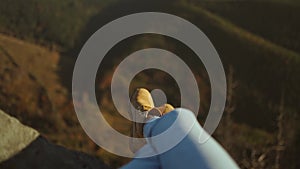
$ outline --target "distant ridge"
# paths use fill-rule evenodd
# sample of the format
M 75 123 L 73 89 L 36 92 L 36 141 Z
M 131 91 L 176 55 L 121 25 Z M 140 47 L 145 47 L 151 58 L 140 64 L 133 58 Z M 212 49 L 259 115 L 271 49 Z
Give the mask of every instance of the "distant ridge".
M 248 41 L 254 45 L 267 50 L 271 51 L 275 54 L 287 57 L 290 59 L 296 59 L 298 62 L 300 59 L 300 55 L 296 52 L 294 51 L 283 47 L 270 41 L 250 32 L 238 26 L 237 26 L 224 18 L 213 13 L 205 9 L 200 6 L 195 6 L 186 2 L 187 1 L 181 1 L 182 7 L 188 8 L 189 9 L 196 13 L 200 14 L 206 17 L 210 20 L 211 23 L 216 25 L 228 33 L 238 37 L 239 39 L 243 39 Z

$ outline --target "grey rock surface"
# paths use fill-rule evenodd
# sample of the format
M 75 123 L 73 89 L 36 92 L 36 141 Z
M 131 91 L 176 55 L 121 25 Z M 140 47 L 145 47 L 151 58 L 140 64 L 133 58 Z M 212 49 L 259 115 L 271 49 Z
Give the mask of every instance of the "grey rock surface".
M 2 111 L 0 109 L 0 162 L 1 162 L 8 159 L 16 154 L 26 147 L 39 136 L 39 133 L 35 130 L 29 127 L 23 125 L 16 119 L 6 114 Z

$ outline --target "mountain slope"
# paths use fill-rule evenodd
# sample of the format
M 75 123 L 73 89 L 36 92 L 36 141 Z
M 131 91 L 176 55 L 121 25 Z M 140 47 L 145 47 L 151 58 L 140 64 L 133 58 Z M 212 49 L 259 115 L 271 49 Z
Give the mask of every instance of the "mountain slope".
M 237 1 L 231 0 L 233 1 L 193 1 L 194 4 L 199 5 L 213 13 L 224 18 L 229 21 L 242 28 L 247 30 L 252 33 L 256 34 L 274 43 L 283 47 L 297 52 L 298 54 L 300 51 L 300 42 L 299 44 L 300 36 L 299 32 L 300 26 L 299 21 L 300 9 L 300 5 L 299 1 L 293 1 L 263 0 L 259 0 Z
M 227 145 L 224 132 L 226 128 L 221 124 L 216 134 L 217 138 L 228 147 L 229 152 L 234 155 L 235 159 L 246 166 L 242 168 L 251 168 L 250 159 L 258 160 L 260 156 L 266 157 L 267 164 L 265 168 L 271 168 L 274 163 L 274 159 L 279 109 L 283 103 L 285 131 L 290 131 L 284 133 L 286 149 L 284 153 L 285 161 L 293 160 L 294 169 L 296 164 L 296 155 L 300 149 L 299 142 L 294 138 L 300 133 L 297 114 L 300 108 L 298 102 L 300 94 L 300 73 L 299 52 L 288 43 L 278 43 L 284 38 L 284 33 L 278 33 L 279 41 L 266 36 L 268 29 L 257 32 L 260 27 L 253 29 L 246 24 L 247 20 L 235 19 L 239 16 L 229 16 L 221 10 L 223 7 L 183 0 L 174 1 L 170 0 L 161 1 L 157 0 L 150 1 L 126 0 L 114 3 L 103 9 L 99 9 L 97 14 L 93 16 L 76 37 L 78 44 L 74 45 L 70 53 L 59 53 L 0 34 L 0 107 L 16 117 L 26 124 L 38 129 L 47 139 L 70 148 L 84 151 L 102 158 L 107 163 L 114 167 L 118 167 L 129 160 L 108 153 L 97 146 L 91 141 L 81 128 L 76 117 L 70 97 L 72 71 L 78 52 L 83 44 L 92 33 L 108 22 L 121 16 L 137 12 L 152 11 L 165 12 L 177 15 L 186 19 L 198 26 L 208 37 L 212 42 L 219 54 L 228 75 L 230 66 L 234 72 L 232 78 L 240 84 L 234 89 L 233 104 L 235 108 L 231 117 L 234 124 L 228 129 L 232 132 L 229 139 L 236 142 Z M 137 50 L 150 47 L 162 48 L 173 52 L 182 58 L 190 67 L 193 71 L 201 89 L 201 107 L 199 119 L 203 123 L 210 101 L 210 86 L 206 72 L 201 62 L 187 46 L 171 38 L 152 35 L 139 35 L 125 40 L 116 45 L 105 57 L 102 69 L 99 68 L 97 86 L 97 98 L 111 125 L 123 133 L 128 133 L 128 122 L 118 114 L 111 99 L 110 92 L 110 82 L 113 72 L 120 62 L 129 54 Z M 180 94 L 173 79 L 160 72 L 153 71 L 139 74 L 130 87 L 146 85 L 152 89 L 157 88 L 163 89 L 172 103 L 178 103 Z M 255 21 L 258 15 L 253 14 L 248 17 Z M 299 46 L 299 41 L 291 40 L 292 45 Z M 281 18 L 276 24 L 280 25 L 284 23 Z M 272 37 L 279 31 L 274 29 Z M 269 8 L 263 8 L 267 13 Z M 61 15 L 70 15 L 66 12 Z
M 58 52 L 8 36 L 0 34 L 0 108 L 9 114 L 15 117 L 25 124 L 38 130 L 47 139 L 56 144 L 79 151 L 83 151 L 97 157 L 101 158 L 104 162 L 112 167 L 122 165 L 129 159 L 121 160 L 100 148 L 87 136 L 80 125 L 73 108 L 73 104 L 68 89 L 64 87 L 65 77 L 61 72 L 62 67 L 72 73 L 71 65 L 68 59 L 63 59 L 66 61 L 64 65 L 60 65 L 62 56 Z M 109 115 L 109 118 L 115 121 L 113 117 Z M 118 128 L 124 128 L 122 125 Z M 41 144 L 39 140 L 37 144 Z

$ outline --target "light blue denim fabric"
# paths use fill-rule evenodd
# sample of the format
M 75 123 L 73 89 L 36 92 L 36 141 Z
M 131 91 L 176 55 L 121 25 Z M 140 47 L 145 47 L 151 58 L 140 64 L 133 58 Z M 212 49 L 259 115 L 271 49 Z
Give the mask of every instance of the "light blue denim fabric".
M 120 169 L 237 169 L 239 168 L 233 160 L 228 154 L 212 137 L 204 143 L 199 144 L 199 137 L 201 132 L 205 132 L 198 122 L 193 124 L 193 125 L 190 131 L 176 146 L 165 152 L 152 157 L 144 158 L 135 158 L 129 163 Z M 160 118 L 153 119 L 144 126 L 144 136 L 149 137 L 147 145 L 141 148 L 137 153 L 143 153 L 143 151 L 149 151 L 149 147 L 155 149 L 159 147 L 159 144 L 154 143 L 150 141 L 151 137 L 159 134 L 163 132 L 171 126 L 177 118 L 180 118 L 179 113 L 184 113 L 188 119 L 181 120 L 177 127 L 181 128 L 180 127 L 189 123 L 192 123 L 196 121 L 196 118 L 191 111 L 185 109 L 179 108 L 181 109 L 176 109 Z M 168 140 L 162 140 L 163 143 L 168 143 Z

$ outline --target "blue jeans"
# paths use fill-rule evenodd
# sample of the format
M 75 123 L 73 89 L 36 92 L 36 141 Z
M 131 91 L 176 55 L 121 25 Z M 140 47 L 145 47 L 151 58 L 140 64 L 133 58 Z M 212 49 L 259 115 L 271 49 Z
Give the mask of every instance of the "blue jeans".
M 157 135 L 163 132 L 171 126 L 177 118 L 181 118 L 184 117 L 184 121 L 179 119 L 179 123 L 175 123 L 177 124 L 176 128 L 180 130 L 181 127 L 189 123 L 195 122 L 190 129 L 186 136 L 176 145 L 172 148 L 167 151 L 157 155 L 151 157 L 141 158 L 135 158 L 129 163 L 120 169 L 236 169 L 240 168 L 237 165 L 224 149 L 211 137 L 207 141 L 203 143 L 199 143 L 199 137 L 202 132 L 205 132 L 199 124 L 196 119 L 193 113 L 189 110 L 180 108 L 181 109 L 176 109 L 160 118 L 153 119 L 144 126 L 144 136 L 149 138 L 153 136 Z M 161 140 L 161 143 L 156 142 L 152 142 L 148 140 L 146 145 L 140 149 L 137 153 L 143 153 L 143 151 L 149 151 L 149 148 L 155 149 L 159 149 L 161 144 L 168 144 L 168 142 L 173 140 L 166 140 L 168 139 Z M 179 113 L 184 113 L 183 116 L 179 116 Z

